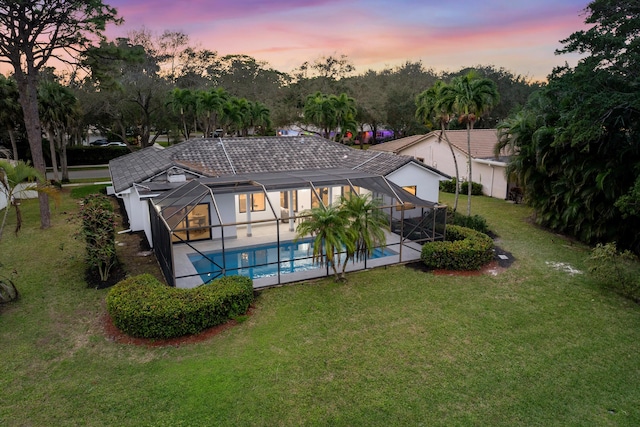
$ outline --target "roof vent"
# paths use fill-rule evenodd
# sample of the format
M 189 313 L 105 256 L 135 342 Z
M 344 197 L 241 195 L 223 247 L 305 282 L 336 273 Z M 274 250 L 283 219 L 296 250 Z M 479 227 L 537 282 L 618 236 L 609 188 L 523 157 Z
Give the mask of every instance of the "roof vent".
M 167 180 L 171 183 L 186 182 L 186 176 L 183 170 L 176 168 L 172 168 L 167 171 Z

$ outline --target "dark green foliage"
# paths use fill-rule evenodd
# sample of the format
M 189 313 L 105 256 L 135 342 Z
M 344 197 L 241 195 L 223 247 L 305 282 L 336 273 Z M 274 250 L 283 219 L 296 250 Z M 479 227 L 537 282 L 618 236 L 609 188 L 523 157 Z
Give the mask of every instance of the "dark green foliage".
M 493 251 L 494 245 L 492 239 L 486 235 L 469 228 L 452 225 L 447 227 L 446 237 L 446 241 L 429 242 L 423 245 L 421 258 L 427 267 L 436 269 L 459 270 L 477 270 L 488 263 L 492 261 L 494 256 Z
M 102 194 L 91 194 L 84 199 L 80 214 L 82 222 L 80 233 L 84 238 L 86 243 L 86 259 L 90 268 L 97 269 L 100 275 L 101 281 L 107 281 L 111 268 L 117 263 L 115 241 L 115 216 L 111 202 L 108 197 Z
M 108 164 L 110 160 L 130 153 L 131 152 L 128 147 L 111 146 L 110 147 L 88 146 L 67 147 L 67 158 L 69 167 L 70 166 L 99 165 Z
M 602 284 L 635 301 L 640 303 L 640 260 L 629 251 L 618 251 L 615 243 L 609 243 L 605 244 L 598 244 L 592 251 L 589 261 L 589 273 Z
M 145 338 L 170 338 L 195 334 L 213 326 L 221 324 L 234 317 L 245 314 L 253 300 L 253 287 L 251 279 L 241 276 L 233 276 L 218 278 L 205 285 L 192 289 L 182 289 L 165 286 L 148 273 L 123 280 L 110 290 L 106 298 L 107 309 L 116 327 L 128 335 Z
M 587 54 L 574 69 L 567 66 L 554 70 L 547 85 L 531 98 L 526 108 L 501 126 L 501 145 L 513 147 L 510 171 L 515 173 L 529 204 L 536 210 L 536 221 L 556 231 L 574 236 L 587 243 L 602 243 L 616 241 L 619 247 L 640 253 L 640 212 L 637 208 L 637 193 L 632 189 L 640 172 L 640 76 L 637 65 L 640 61 L 640 34 L 637 30 L 640 19 L 640 9 L 635 2 L 596 0 L 587 6 L 589 30 L 576 32 L 564 41 L 566 47 L 561 51 Z
M 488 233 L 488 226 L 486 220 L 483 216 L 477 214 L 471 216 L 467 216 L 458 212 L 454 212 L 452 208 L 448 206 L 447 211 L 447 224 L 455 225 L 470 228 L 481 233 Z
M 445 192 L 455 194 L 456 181 L 455 177 L 450 180 L 448 181 L 440 181 L 440 190 Z M 483 195 L 482 184 L 474 182 L 472 184 L 472 195 L 480 196 Z M 467 194 L 468 190 L 468 182 L 463 180 L 460 186 L 460 194 Z

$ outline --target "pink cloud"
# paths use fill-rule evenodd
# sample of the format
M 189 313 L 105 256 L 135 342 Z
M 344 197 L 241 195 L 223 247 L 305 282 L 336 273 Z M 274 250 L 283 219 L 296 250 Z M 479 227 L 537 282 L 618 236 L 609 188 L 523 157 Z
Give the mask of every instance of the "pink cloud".
M 261 0 L 238 0 L 234 2 L 187 1 L 179 2 L 165 0 L 137 2 L 120 0 L 119 12 L 127 20 L 124 28 L 118 30 L 121 35 L 127 29 L 140 29 L 143 25 L 159 33 L 166 29 L 180 30 L 190 35 L 193 42 L 222 54 L 246 54 L 268 62 L 275 68 L 286 72 L 321 55 L 345 54 L 356 64 L 358 72 L 421 59 L 439 69 L 447 69 L 468 65 L 467 58 L 486 64 L 501 66 L 525 74 L 547 75 L 553 67 L 564 61 L 553 55 L 561 40 L 582 27 L 584 16 L 578 15 L 588 0 L 567 0 L 561 5 L 544 0 L 534 3 L 505 6 L 503 2 L 489 0 L 471 13 L 459 13 L 468 6 L 464 0 L 454 9 L 425 5 L 424 1 L 412 0 L 381 1 L 359 0 L 330 0 L 265 2 Z

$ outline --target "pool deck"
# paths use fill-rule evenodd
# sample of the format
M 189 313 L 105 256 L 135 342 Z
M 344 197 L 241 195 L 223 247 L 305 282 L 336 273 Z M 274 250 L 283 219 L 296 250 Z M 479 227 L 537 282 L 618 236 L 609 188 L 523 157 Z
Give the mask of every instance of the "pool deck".
M 188 256 L 198 251 L 203 252 L 222 250 L 222 240 L 207 240 L 185 244 L 173 244 L 173 255 L 176 280 L 176 286 L 180 288 L 191 288 L 204 284 Z M 365 262 L 348 262 L 346 271 L 348 272 L 420 260 L 421 245 L 407 240 L 400 246 L 400 236 L 386 231 L 386 247 L 398 254 L 375 259 L 369 259 Z M 276 241 L 277 231 L 275 225 L 263 225 L 259 226 L 253 225 L 250 238 L 246 236 L 246 227 L 238 227 L 237 233 L 239 237 L 225 240 L 224 245 L 225 249 L 232 249 L 242 247 L 274 243 Z M 319 278 L 327 276 L 327 266 L 305 271 L 289 273 L 254 279 L 254 288 L 261 288 Z M 287 227 L 280 227 L 280 241 L 292 241 L 295 237 L 295 232 L 289 231 Z

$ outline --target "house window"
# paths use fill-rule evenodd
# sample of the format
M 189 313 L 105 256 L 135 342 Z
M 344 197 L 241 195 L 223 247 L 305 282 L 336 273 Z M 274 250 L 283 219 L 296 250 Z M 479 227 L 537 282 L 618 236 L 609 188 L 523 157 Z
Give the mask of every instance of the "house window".
M 353 194 L 358 195 L 360 190 L 360 187 L 356 186 L 353 186 L 353 190 L 352 187 L 350 185 L 346 185 L 342 187 L 342 196 L 345 197 L 348 195 Z
M 172 238 L 172 242 L 191 241 L 211 239 L 210 216 L 210 205 L 207 203 L 194 206 L 190 206 L 178 210 L 172 217 L 180 220 L 172 226 L 174 232 Z
M 326 187 L 319 187 L 315 189 L 316 191 L 312 191 L 311 202 L 311 206 L 312 208 L 316 208 L 320 207 L 320 202 L 316 193 L 320 196 L 325 207 L 329 205 L 328 190 L 330 190 Z
M 402 189 L 415 196 L 417 193 L 417 186 L 403 186 Z M 405 210 L 414 209 L 415 205 L 405 202 L 404 205 L 395 207 L 397 208 L 395 209 L 399 211 L 401 210 Z
M 265 211 L 266 208 L 265 197 L 264 193 L 254 193 L 250 195 L 251 197 L 251 212 Z M 246 213 L 246 208 L 247 194 L 241 194 L 238 196 L 239 202 L 239 213 Z
M 288 210 L 289 208 L 289 192 L 285 191 L 284 192 L 280 192 L 280 207 Z M 292 190 L 291 193 L 292 193 L 293 203 L 293 212 L 298 212 L 297 191 L 298 190 Z
M 401 188 L 406 191 L 415 196 L 417 193 L 417 186 L 404 186 Z

